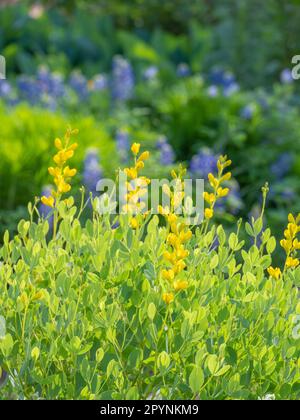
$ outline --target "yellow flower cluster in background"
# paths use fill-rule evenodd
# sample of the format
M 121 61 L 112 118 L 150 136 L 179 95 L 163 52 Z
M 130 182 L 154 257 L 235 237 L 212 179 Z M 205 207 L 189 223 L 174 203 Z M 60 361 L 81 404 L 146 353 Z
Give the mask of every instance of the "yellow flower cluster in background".
M 284 238 L 280 242 L 281 247 L 285 250 L 286 255 L 286 259 L 284 269 L 290 269 L 297 268 L 300 264 L 299 260 L 297 256 L 297 251 L 300 250 L 300 243 L 298 239 L 297 240 L 297 235 L 300 231 L 300 214 L 296 217 L 289 213 L 288 220 L 288 225 L 284 232 Z M 268 270 L 269 275 L 275 279 L 278 280 L 282 275 L 281 269 L 277 267 L 278 268 L 269 267 Z
M 192 235 L 191 230 L 187 229 L 185 224 L 180 222 L 178 217 L 175 213 L 177 208 L 182 205 L 184 197 L 183 184 L 182 177 L 185 173 L 185 171 L 181 166 L 178 174 L 174 171 L 172 171 L 172 176 L 175 181 L 174 186 L 174 191 L 172 191 L 166 183 L 163 187 L 163 191 L 170 197 L 170 207 L 158 206 L 158 212 L 165 217 L 168 229 L 167 244 L 169 249 L 164 252 L 163 257 L 168 268 L 162 270 L 161 274 L 163 279 L 167 282 L 167 288 L 169 291 L 163 293 L 162 298 L 167 305 L 174 301 L 174 293 L 186 289 L 188 286 L 188 282 L 184 274 L 186 266 L 185 260 L 189 254 L 188 250 L 185 248 L 185 244 L 191 239 Z
M 49 174 L 53 177 L 54 182 L 56 186 L 56 190 L 53 190 L 50 196 L 48 197 L 45 196 L 41 197 L 41 202 L 45 205 L 53 208 L 55 205 L 55 201 L 59 199 L 63 194 L 68 192 L 71 190 L 71 186 L 68 181 L 77 174 L 76 169 L 72 169 L 66 164 L 68 160 L 72 158 L 77 147 L 78 147 L 77 143 L 69 144 L 70 142 L 71 136 L 77 134 L 78 130 L 67 129 L 64 139 L 64 145 L 60 138 L 55 138 L 55 146 L 58 151 L 53 158 L 56 165 L 55 167 L 49 167 L 48 170 Z
M 229 192 L 229 188 L 223 188 L 222 185 L 225 182 L 231 179 L 231 172 L 224 173 L 225 169 L 231 165 L 231 160 L 227 160 L 227 156 L 220 156 L 220 157 L 217 163 L 218 170 L 218 174 L 216 178 L 212 173 L 208 173 L 208 178 L 211 188 L 212 186 L 213 191 L 212 193 L 204 192 L 203 196 L 205 201 L 209 205 L 204 211 L 204 215 L 207 220 L 211 219 L 214 215 L 214 208 L 217 201 L 219 199 L 227 196 Z
M 123 211 L 132 215 L 130 222 L 131 227 L 134 229 L 138 228 L 139 223 L 136 215 L 143 212 L 145 208 L 145 203 L 140 199 L 147 194 L 147 188 L 150 183 L 150 179 L 143 176 L 139 176 L 139 172 L 144 168 L 144 163 L 149 157 L 149 152 L 145 151 L 138 156 L 140 149 L 140 143 L 133 143 L 131 150 L 133 154 L 134 158 L 134 167 L 125 168 L 124 172 L 130 180 L 126 185 L 126 203 L 123 207 Z

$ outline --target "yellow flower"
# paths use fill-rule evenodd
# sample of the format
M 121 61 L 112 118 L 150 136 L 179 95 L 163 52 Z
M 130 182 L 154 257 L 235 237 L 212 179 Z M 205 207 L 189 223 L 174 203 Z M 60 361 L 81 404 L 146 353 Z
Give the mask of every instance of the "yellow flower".
M 147 151 L 145 151 L 139 156 L 138 161 L 138 162 L 147 160 L 149 157 L 149 152 Z
M 216 189 L 219 187 L 219 181 L 216 179 L 212 173 L 209 173 L 208 176 L 209 181 L 211 186 Z
M 52 208 L 54 207 L 55 200 L 54 199 L 52 196 L 48 197 L 45 196 L 41 197 L 41 202 L 45 205 Z
M 206 208 L 204 212 L 204 215 L 206 219 L 210 219 L 212 218 L 214 214 L 214 210 L 210 208 Z
M 137 155 L 139 152 L 140 148 L 140 144 L 138 143 L 133 143 L 131 147 L 131 150 L 134 155 Z
M 137 229 L 138 227 L 138 223 L 137 219 L 133 217 L 132 219 L 131 217 L 130 224 L 133 229 Z
M 289 268 L 296 268 L 299 264 L 299 260 L 296 258 L 288 257 L 286 261 L 286 267 Z
M 174 280 L 175 274 L 173 270 L 171 269 L 167 270 L 166 269 L 162 270 L 162 275 L 165 280 L 172 281 Z
M 64 177 L 68 178 L 70 177 L 74 177 L 76 175 L 77 171 L 76 169 L 70 169 L 68 165 L 64 170 L 63 173 Z
M 184 280 L 178 280 L 174 282 L 173 285 L 175 291 L 178 291 L 186 289 L 188 286 L 188 281 Z
M 169 304 L 173 302 L 174 300 L 174 294 L 172 293 L 163 293 L 162 297 L 164 302 L 167 304 Z
M 55 140 L 55 147 L 59 150 L 61 150 L 63 148 L 61 139 L 57 138 Z
M 270 276 L 277 280 L 279 279 L 282 273 L 281 272 L 280 268 L 277 268 L 269 267 L 267 270 Z
M 228 195 L 229 191 L 229 189 L 228 188 L 224 188 L 224 189 L 221 187 L 220 186 L 217 190 L 217 193 L 218 197 L 223 198 L 221 197 L 226 197 Z

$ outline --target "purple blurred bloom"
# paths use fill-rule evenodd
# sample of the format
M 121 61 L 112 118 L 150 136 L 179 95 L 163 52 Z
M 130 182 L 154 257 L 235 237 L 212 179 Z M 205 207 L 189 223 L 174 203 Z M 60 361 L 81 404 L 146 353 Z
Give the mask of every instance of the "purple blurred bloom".
M 74 90 L 78 97 L 78 98 L 83 100 L 87 98 L 88 96 L 88 84 L 87 80 L 84 75 L 83 75 L 79 72 L 76 71 L 72 73 L 70 77 L 69 82 L 70 87 Z
M 294 80 L 292 75 L 292 71 L 289 69 L 287 68 L 283 70 L 280 75 L 280 80 L 282 84 L 289 84 L 293 83 Z
M 112 77 L 112 96 L 114 100 L 122 102 L 132 98 L 134 89 L 134 76 L 132 67 L 129 61 L 121 56 L 115 56 L 113 60 Z
M 178 77 L 186 77 L 190 75 L 191 73 L 189 66 L 185 63 L 180 63 L 177 67 L 177 68 L 176 72 Z
M 225 96 L 229 96 L 238 91 L 239 90 L 239 86 L 236 81 L 235 76 L 230 72 L 225 72 L 224 70 L 220 69 L 216 69 L 211 72 L 209 79 L 210 81 L 213 85 L 222 87 Z
M 7 98 L 10 94 L 12 90 L 11 85 L 7 81 L 2 79 L 1 81 L 0 79 L 0 97 Z
M 83 178 L 83 182 L 87 190 L 95 195 L 98 181 L 102 179 L 102 169 L 100 164 L 99 153 L 97 148 L 91 148 L 87 150 L 84 162 Z
M 127 131 L 126 130 L 118 129 L 116 133 L 116 143 L 118 152 L 122 163 L 126 163 L 128 160 L 128 153 L 130 148 L 129 135 Z
M 285 152 L 280 155 L 276 162 L 272 164 L 271 169 L 271 173 L 278 179 L 282 179 L 291 169 L 294 160 L 292 154 L 288 152 Z
M 210 149 L 206 148 L 201 148 L 198 153 L 192 157 L 190 164 L 190 170 L 192 174 L 202 178 L 207 179 L 208 174 L 215 171 L 217 166 L 217 159 L 216 157 Z
M 253 104 L 249 104 L 242 108 L 241 112 L 240 114 L 243 119 L 247 120 L 251 120 L 253 118 L 255 110 L 255 108 Z
M 96 91 L 100 91 L 104 90 L 108 87 L 108 83 L 107 76 L 106 76 L 102 74 L 98 74 L 97 76 L 96 74 L 92 80 L 92 90 Z
M 143 74 L 143 78 L 146 80 L 151 80 L 155 79 L 158 73 L 158 68 L 156 66 L 152 65 L 145 69 L 145 70 Z
M 209 87 L 207 91 L 208 92 L 208 96 L 213 97 L 217 97 L 219 93 L 218 87 L 216 85 L 213 85 L 209 86 Z
M 171 165 L 173 164 L 175 159 L 175 155 L 174 151 L 172 147 L 165 136 L 161 136 L 158 140 L 155 146 L 159 149 L 160 153 L 160 161 L 161 165 L 166 166 Z

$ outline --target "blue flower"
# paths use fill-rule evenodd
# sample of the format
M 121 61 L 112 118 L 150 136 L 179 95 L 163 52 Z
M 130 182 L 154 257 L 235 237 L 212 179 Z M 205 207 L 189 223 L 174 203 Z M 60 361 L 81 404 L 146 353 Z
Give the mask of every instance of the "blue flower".
M 118 152 L 122 163 L 126 163 L 128 160 L 128 155 L 130 147 L 129 136 L 128 132 L 124 130 L 120 129 L 116 131 L 116 143 Z
M 236 81 L 235 76 L 230 72 L 225 72 L 224 70 L 220 69 L 214 69 L 211 73 L 209 77 L 210 82 L 215 86 L 219 86 L 223 88 L 223 92 L 225 96 L 229 96 L 238 91 L 239 90 L 239 86 Z
M 5 80 L 0 80 L 0 97 L 5 98 L 7 98 L 11 93 L 12 89 L 10 83 Z
M 255 106 L 253 104 L 249 104 L 242 108 L 242 109 L 240 114 L 243 119 L 247 120 L 251 120 L 253 118 L 255 111 Z
M 71 88 L 75 91 L 79 99 L 84 100 L 88 97 L 88 83 L 86 78 L 79 72 L 76 71 L 71 74 L 69 81 L 69 84 Z
M 198 153 L 192 157 L 190 164 L 190 170 L 192 174 L 202 178 L 207 179 L 208 174 L 211 172 L 215 172 L 215 171 L 217 167 L 217 159 L 210 149 L 206 148 L 201 148 Z
M 36 80 L 38 88 L 44 93 L 48 94 L 49 96 L 54 97 L 56 98 L 61 97 L 65 94 L 65 90 L 64 81 L 61 75 L 59 74 L 51 73 L 47 68 L 43 67 L 41 67 L 38 71 Z
M 132 98 L 134 89 L 134 76 L 132 67 L 130 63 L 126 59 L 121 56 L 115 56 L 113 60 L 112 77 L 112 96 L 114 100 L 122 102 Z
M 98 74 L 94 76 L 92 80 L 92 90 L 95 91 L 100 91 L 105 90 L 108 86 L 108 81 L 106 76 L 102 74 Z
M 161 165 L 166 166 L 171 165 L 173 164 L 175 159 L 175 155 L 174 151 L 172 147 L 165 136 L 161 136 L 158 140 L 156 144 L 156 146 L 160 152 L 160 161 Z
M 96 193 L 96 189 L 98 181 L 101 180 L 103 174 L 100 162 L 98 149 L 94 148 L 91 148 L 87 150 L 84 162 L 83 178 L 83 182 L 87 190 L 88 191 L 94 194 Z
M 207 91 L 208 95 L 208 96 L 213 97 L 217 97 L 219 93 L 218 87 L 216 85 L 213 85 L 209 86 L 209 87 Z
M 177 68 L 176 72 L 178 77 L 186 77 L 190 75 L 191 73 L 189 66 L 185 63 L 180 63 L 177 67 Z
M 280 75 L 280 80 L 282 84 L 290 84 L 294 82 L 293 76 L 292 75 L 292 71 L 289 69 L 287 68 L 283 70 Z
M 293 162 L 293 157 L 290 152 L 286 152 L 281 154 L 277 160 L 271 166 L 271 173 L 278 179 L 282 179 L 291 169 Z
M 25 100 L 29 102 L 31 104 L 36 104 L 40 102 L 42 93 L 43 93 L 39 88 L 36 82 L 29 77 L 25 75 L 22 75 L 18 77 L 17 82 L 17 86 L 19 93 L 20 98 Z
M 158 68 L 156 66 L 152 65 L 145 69 L 145 71 L 143 73 L 143 78 L 146 80 L 151 80 L 155 79 L 158 73 Z

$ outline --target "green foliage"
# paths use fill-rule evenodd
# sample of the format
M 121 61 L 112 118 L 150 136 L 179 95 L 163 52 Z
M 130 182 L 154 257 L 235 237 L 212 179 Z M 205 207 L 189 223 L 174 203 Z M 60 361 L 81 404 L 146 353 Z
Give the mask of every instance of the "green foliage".
M 115 153 L 115 147 L 106 128 L 91 117 L 68 117 L 60 116 L 51 112 L 37 109 L 31 109 L 26 106 L 20 106 L 14 109 L 5 111 L 2 107 L 0 111 L 1 134 L 0 151 L 1 160 L 0 165 L 0 209 L 13 209 L 20 205 L 26 205 L 28 198 L 40 195 L 42 187 L 49 182 L 50 178 L 44 169 L 51 164 L 50 159 L 54 139 L 58 133 L 63 133 L 69 123 L 77 126 L 81 132 L 82 146 L 74 161 L 77 167 L 81 168 L 84 155 L 86 148 L 91 146 L 99 148 L 101 163 L 107 176 L 113 176 L 118 163 L 118 159 Z M 79 175 L 76 181 L 78 186 L 82 184 Z
M 162 286 L 160 278 L 167 230 L 160 225 L 156 216 L 135 232 L 129 227 L 127 215 L 120 216 L 120 227 L 112 231 L 110 218 L 94 212 L 94 217 L 83 225 L 77 218 L 78 210 L 61 203 L 58 210 L 62 218 L 57 236 L 49 240 L 49 225 L 47 221 L 24 220 L 19 223 L 17 235 L 12 240 L 6 232 L 0 254 L 0 365 L 12 378 L 2 390 L 2 398 L 49 399 L 132 399 L 162 397 L 168 399 L 258 399 L 272 393 L 277 399 L 299 399 L 300 361 L 300 340 L 295 331 L 295 320 L 300 311 L 295 283 L 300 270 L 286 272 L 278 281 L 269 277 L 264 273 L 271 263 L 274 241 L 269 230 L 265 232 L 261 247 L 254 245 L 248 249 L 237 234 L 226 235 L 222 227 L 213 226 L 207 231 L 200 227 L 196 228 L 188 247 L 190 253 L 186 272 L 190 284 L 187 290 L 176 293 L 174 302 L 166 306 L 162 299 Z M 255 236 L 259 233 L 261 226 L 256 222 L 252 228 Z M 217 248 L 212 247 L 217 236 L 219 243 Z

